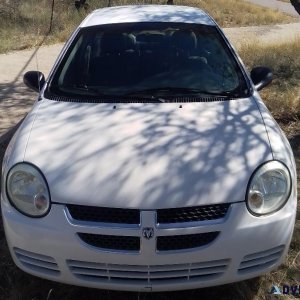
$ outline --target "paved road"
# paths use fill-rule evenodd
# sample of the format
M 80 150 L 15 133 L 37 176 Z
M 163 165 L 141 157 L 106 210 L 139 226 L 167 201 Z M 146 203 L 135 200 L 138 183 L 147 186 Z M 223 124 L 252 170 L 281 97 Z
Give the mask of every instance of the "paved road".
M 246 0 L 246 1 L 259 5 L 270 8 L 272 9 L 281 11 L 290 15 L 299 17 L 300 18 L 299 14 L 295 11 L 294 7 L 289 3 L 283 2 L 284 1 L 272 0 Z
M 257 26 L 234 28 L 225 28 L 224 31 L 226 35 L 233 44 L 238 48 L 244 44 L 258 43 L 265 44 L 282 43 L 290 41 L 300 37 L 300 23 L 292 23 L 290 24 L 269 25 L 261 26 Z
M 1 54 L 0 59 L 0 136 L 12 126 L 28 112 L 37 94 L 31 91 L 25 87 L 22 81 L 23 74 L 27 71 L 32 70 L 39 70 L 47 75 L 51 68 L 62 47 L 62 44 L 55 44 L 57 45 L 46 46 L 42 46 L 36 53 L 35 49 L 15 52 L 7 54 Z
M 35 98 L 36 94 L 25 87 L 22 81 L 22 77 L 25 72 L 29 70 L 34 70 L 38 69 L 47 75 L 62 47 L 62 43 L 50 46 L 43 46 L 35 54 L 35 50 L 27 50 L 0 55 L 0 136 L 19 121 L 30 109 Z M 248 43 L 270 43 L 287 41 L 300 36 L 300 22 L 294 24 L 290 24 L 266 26 L 260 26 L 236 28 L 226 28 L 224 31 L 234 45 L 238 48 L 241 44 Z

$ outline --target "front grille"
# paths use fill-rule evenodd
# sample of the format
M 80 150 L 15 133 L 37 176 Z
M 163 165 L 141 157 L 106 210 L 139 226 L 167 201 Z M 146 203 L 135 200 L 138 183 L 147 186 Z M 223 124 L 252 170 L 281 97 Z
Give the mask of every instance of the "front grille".
M 58 266 L 54 259 L 51 257 L 31 252 L 23 250 L 18 248 L 14 248 L 14 252 L 17 258 L 24 267 L 31 270 L 32 271 L 45 274 L 46 275 L 54 276 L 58 276 L 60 273 Z
M 217 219 L 224 218 L 229 208 L 230 204 L 220 204 L 203 206 L 193 207 L 179 208 L 163 209 L 157 210 L 157 223 L 161 224 L 172 223 L 190 222 L 199 221 L 213 220 Z
M 157 250 L 160 251 L 178 250 L 194 248 L 199 247 L 206 245 L 210 243 L 218 236 L 219 232 L 209 232 L 207 233 L 194 234 L 184 235 L 162 236 L 158 237 L 157 240 Z
M 131 224 L 137 225 L 140 224 L 140 210 L 136 209 L 128 209 L 112 208 L 76 205 L 67 205 L 68 210 L 72 218 L 76 220 L 82 221 L 99 222 L 108 223 Z M 202 206 L 181 208 L 161 209 L 157 210 L 157 224 L 163 224 L 173 223 L 192 222 L 203 221 L 220 219 L 225 217 L 231 204 L 225 204 L 221 204 Z
M 100 249 L 107 249 L 119 251 L 140 252 L 142 242 L 139 229 L 141 224 L 140 216 L 142 212 L 137 209 L 130 209 L 110 208 L 76 205 L 71 204 L 66 206 L 71 217 L 76 220 L 83 221 L 108 223 L 107 225 L 120 223 L 130 225 L 136 229 L 135 234 L 130 233 L 125 236 L 117 232 L 112 235 L 108 235 L 102 228 L 97 234 L 91 233 L 77 233 L 79 238 L 87 244 Z M 220 204 L 197 207 L 167 209 L 162 209 L 156 210 L 156 222 L 155 219 L 155 211 L 152 211 L 153 221 L 159 224 L 173 224 L 182 222 L 186 222 L 185 227 L 190 222 L 190 226 L 196 226 L 193 222 L 223 218 L 226 214 L 231 204 Z M 176 235 L 176 231 L 170 232 L 168 236 L 161 236 L 159 225 L 156 231 L 156 251 L 169 251 L 189 249 L 200 247 L 209 244 L 217 238 L 219 232 L 207 232 L 194 234 L 189 234 L 188 230 L 184 235 Z
M 178 284 L 187 282 L 191 280 L 197 280 L 200 282 L 207 280 L 213 280 L 223 274 L 226 270 L 229 264 L 230 259 L 224 259 L 220 260 L 196 263 L 165 265 L 123 265 L 100 263 L 80 261 L 70 260 L 67 261 L 67 265 L 74 276 L 82 280 L 100 283 L 109 283 L 139 285 L 143 286 L 159 284 Z
M 68 210 L 72 218 L 76 220 L 83 221 L 99 222 L 110 223 L 135 224 L 140 224 L 140 211 L 136 209 L 123 209 L 115 208 L 95 207 L 91 206 L 73 205 L 67 205 Z
M 255 272 L 260 271 L 273 265 L 280 259 L 284 250 L 284 246 L 282 245 L 268 250 L 259 252 L 245 256 L 242 261 L 238 270 L 238 273 L 243 275 L 251 272 Z
M 107 249 L 119 250 L 132 251 L 139 251 L 140 249 L 140 239 L 139 237 L 131 236 L 124 236 L 104 235 L 96 234 L 78 233 L 78 236 L 86 243 L 90 245 L 98 248 Z

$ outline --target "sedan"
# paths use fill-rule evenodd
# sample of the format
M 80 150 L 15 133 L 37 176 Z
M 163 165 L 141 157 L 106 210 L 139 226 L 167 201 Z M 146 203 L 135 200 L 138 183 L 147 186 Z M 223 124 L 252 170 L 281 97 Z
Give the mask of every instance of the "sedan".
M 189 289 L 220 285 L 256 277 L 277 267 L 283 262 L 289 247 L 294 227 L 296 211 L 296 172 L 294 159 L 289 143 L 257 93 L 272 81 L 272 72 L 268 67 L 258 66 L 248 73 L 238 55 L 215 21 L 203 11 L 192 7 L 147 5 L 104 8 L 93 12 L 80 24 L 64 47 L 47 79 L 38 71 L 26 72 L 23 83 L 40 94 L 8 146 L 2 168 L 1 206 L 5 232 L 11 255 L 16 265 L 26 272 L 44 278 L 74 285 L 105 289 L 136 291 L 164 291 Z

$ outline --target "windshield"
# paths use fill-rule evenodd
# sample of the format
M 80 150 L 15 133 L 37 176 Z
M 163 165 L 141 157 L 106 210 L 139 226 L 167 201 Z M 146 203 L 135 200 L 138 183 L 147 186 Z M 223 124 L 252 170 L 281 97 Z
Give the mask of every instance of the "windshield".
M 80 30 L 67 52 L 54 75 L 49 88 L 50 92 L 64 96 L 88 96 L 93 97 L 98 96 L 131 96 L 174 97 L 198 94 L 238 97 L 246 96 L 248 91 L 245 79 L 238 64 L 217 29 L 213 26 L 193 24 L 171 23 L 164 23 L 135 23 L 106 25 L 84 28 Z

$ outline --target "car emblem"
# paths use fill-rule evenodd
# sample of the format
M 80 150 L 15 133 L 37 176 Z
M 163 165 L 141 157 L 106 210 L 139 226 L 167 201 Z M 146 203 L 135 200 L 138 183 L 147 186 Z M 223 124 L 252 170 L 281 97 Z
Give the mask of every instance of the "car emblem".
M 154 236 L 154 229 L 151 227 L 146 227 L 142 229 L 142 233 L 143 237 L 149 240 L 150 239 Z

